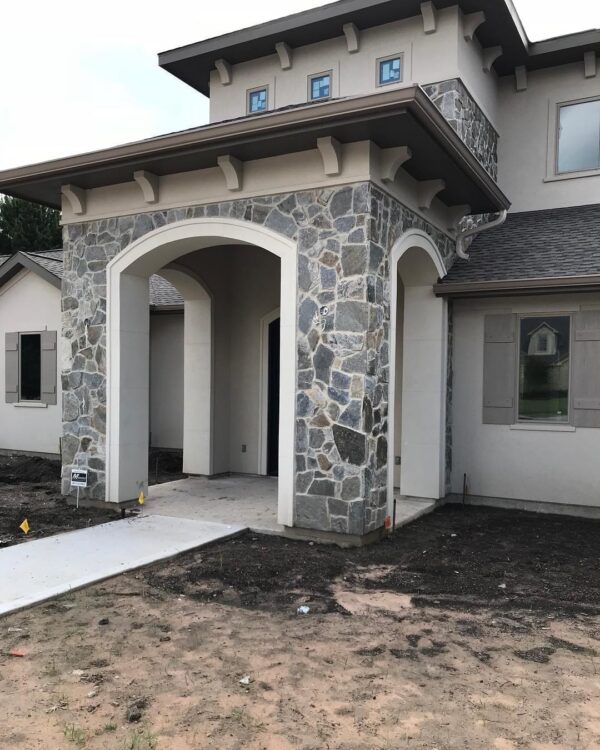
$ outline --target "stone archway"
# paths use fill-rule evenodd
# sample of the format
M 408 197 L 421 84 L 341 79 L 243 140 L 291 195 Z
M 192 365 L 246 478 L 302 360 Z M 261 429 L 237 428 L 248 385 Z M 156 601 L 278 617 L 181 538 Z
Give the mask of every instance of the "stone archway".
M 292 527 L 294 519 L 294 436 L 296 363 L 296 243 L 262 226 L 230 218 L 199 218 L 169 224 L 145 235 L 127 247 L 107 265 L 107 432 L 106 501 L 123 502 L 136 497 L 147 484 L 148 412 L 148 375 L 146 366 L 148 347 L 148 277 L 186 254 L 212 247 L 232 245 L 259 247 L 279 257 L 281 264 L 281 359 L 288 364 L 281 372 L 280 401 L 278 512 L 279 523 Z M 187 435 L 190 443 L 202 444 L 202 431 L 190 428 Z M 197 341 L 196 346 L 205 346 L 206 342 Z
M 396 456 L 401 455 L 400 495 L 420 498 L 439 499 L 445 495 L 446 387 L 447 365 L 447 308 L 445 300 L 435 297 L 432 285 L 447 272 L 442 256 L 430 236 L 419 230 L 409 230 L 397 240 L 391 252 L 390 265 L 391 316 L 390 325 L 390 371 L 388 427 L 388 507 L 391 512 L 393 506 L 395 463 Z M 397 353 L 401 345 L 402 351 L 397 372 Z M 398 330 L 399 308 L 402 330 Z

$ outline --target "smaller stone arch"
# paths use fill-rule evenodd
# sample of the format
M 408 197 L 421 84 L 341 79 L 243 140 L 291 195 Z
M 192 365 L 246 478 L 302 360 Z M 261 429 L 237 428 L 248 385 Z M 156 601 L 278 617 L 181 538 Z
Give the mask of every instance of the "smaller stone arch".
M 447 362 L 447 306 L 445 300 L 435 296 L 433 286 L 438 279 L 445 277 L 447 270 L 443 257 L 432 238 L 420 229 L 407 230 L 395 243 L 390 254 L 390 360 L 388 430 L 388 506 L 391 513 L 393 507 L 395 466 L 399 441 L 395 437 L 401 436 L 400 448 L 401 466 L 400 495 L 440 500 L 445 494 L 446 388 Z M 402 330 L 398 330 L 399 290 L 403 293 L 401 314 Z M 396 356 L 401 345 L 401 357 Z

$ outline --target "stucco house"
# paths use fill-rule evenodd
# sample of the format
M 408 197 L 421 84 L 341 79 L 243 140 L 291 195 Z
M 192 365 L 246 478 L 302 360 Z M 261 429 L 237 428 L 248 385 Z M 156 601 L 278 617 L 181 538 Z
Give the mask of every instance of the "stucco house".
M 97 374 L 89 370 L 65 373 L 67 392 L 63 401 L 62 363 L 58 354 L 65 349 L 61 345 L 61 286 L 64 268 L 62 249 L 40 252 L 20 252 L 10 256 L 0 256 L 0 355 L 3 365 L 0 369 L 0 391 L 5 395 L 0 401 L 0 453 L 22 453 L 59 458 L 64 419 L 79 412 L 79 402 L 68 395 L 68 388 L 74 384 L 92 386 L 97 380 Z M 150 381 L 150 445 L 154 448 L 179 452 L 183 447 L 183 300 L 175 288 L 162 277 L 153 275 L 149 283 L 150 341 L 148 368 Z M 101 409 L 94 418 L 105 421 L 104 414 Z M 91 332 L 91 342 L 101 331 Z
M 277 475 L 278 519 L 286 528 L 364 541 L 378 536 L 396 498 L 457 499 L 469 487 L 469 500 L 598 515 L 600 502 L 600 84 L 597 62 L 600 32 L 593 31 L 531 44 L 510 0 L 343 0 L 329 5 L 160 54 L 159 65 L 210 99 L 210 124 L 190 130 L 0 173 L 0 191 L 63 209 L 64 257 L 62 288 L 63 465 L 66 494 L 72 466 L 94 465 L 88 499 L 127 504 L 146 486 L 149 433 L 149 278 L 157 273 L 175 286 L 184 300 L 183 451 L 186 472 L 210 476 L 226 473 Z M 555 359 L 568 373 L 567 388 L 541 387 L 553 378 L 528 361 L 527 335 L 540 325 L 559 332 Z M 94 373 L 93 384 L 80 381 L 81 372 Z

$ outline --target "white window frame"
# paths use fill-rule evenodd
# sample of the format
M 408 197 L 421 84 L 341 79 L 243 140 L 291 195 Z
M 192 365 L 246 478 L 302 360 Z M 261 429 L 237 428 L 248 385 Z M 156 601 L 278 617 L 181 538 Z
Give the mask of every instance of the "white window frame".
M 405 56 L 403 52 L 395 53 L 383 56 L 376 59 L 375 78 L 375 83 L 378 88 L 402 85 L 405 78 Z M 382 82 L 380 78 L 380 67 L 382 63 L 394 60 L 399 58 L 400 62 L 400 76 L 399 80 L 395 81 Z
M 516 364 L 515 383 L 515 426 L 519 427 L 529 425 L 538 427 L 543 425 L 549 428 L 573 428 L 572 369 L 573 365 L 572 348 L 574 337 L 574 312 L 536 312 L 516 313 L 517 322 L 516 343 L 517 347 L 515 360 Z M 569 317 L 569 364 L 568 387 L 568 419 L 560 422 L 554 422 L 548 419 L 521 419 L 520 414 L 520 381 L 521 359 L 521 320 L 531 318 L 564 318 Z
M 563 107 L 590 102 L 599 101 L 600 96 L 596 95 L 595 96 L 576 98 L 578 99 L 560 101 L 550 100 L 548 108 L 548 150 L 547 157 L 546 176 L 543 182 L 551 182 L 589 177 L 600 176 L 600 168 L 594 168 L 587 170 L 583 170 L 568 172 L 558 172 L 559 142 L 560 111 Z
M 313 103 L 328 101 L 333 98 L 333 94 L 334 78 L 333 69 L 316 73 L 308 76 L 307 86 L 308 102 Z M 312 83 L 314 79 L 325 77 L 325 76 L 329 76 L 330 80 L 330 93 L 328 97 L 312 98 Z
M 269 111 L 270 107 L 270 89 L 269 84 L 265 84 L 260 86 L 250 88 L 246 92 L 246 114 L 249 116 L 254 116 L 264 114 Z M 256 93 L 266 91 L 266 108 L 267 109 L 253 112 L 250 108 L 250 99 L 252 94 Z

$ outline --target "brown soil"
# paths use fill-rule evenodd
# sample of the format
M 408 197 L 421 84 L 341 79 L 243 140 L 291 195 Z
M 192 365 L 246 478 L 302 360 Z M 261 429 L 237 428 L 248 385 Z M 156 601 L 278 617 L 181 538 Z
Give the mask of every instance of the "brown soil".
M 120 511 L 108 508 L 73 508 L 61 494 L 60 487 L 61 462 L 43 458 L 19 455 L 5 456 L 0 455 L 0 548 L 63 532 L 112 521 L 121 517 Z M 159 451 L 152 451 L 149 458 L 149 470 L 150 484 L 169 482 L 183 478 L 181 454 Z M 24 519 L 28 520 L 31 529 L 27 535 L 19 528 Z
M 0 715 L 0 747 L 108 750 L 318 750 L 571 750 L 600 748 L 600 607 L 597 558 L 599 523 L 472 508 L 449 508 L 421 520 L 381 545 L 354 551 L 248 535 L 95 586 L 56 601 L 0 620 Z M 309 615 L 297 615 L 299 604 L 310 607 Z M 21 657 L 7 655 L 15 649 L 26 654 Z
M 120 516 L 110 509 L 84 508 L 77 509 L 67 504 L 66 499 L 60 495 L 60 462 L 41 458 L 15 455 L 13 456 L 0 456 L 0 548 L 62 532 L 69 531 L 114 520 Z M 19 527 L 26 518 L 31 528 L 26 536 Z

